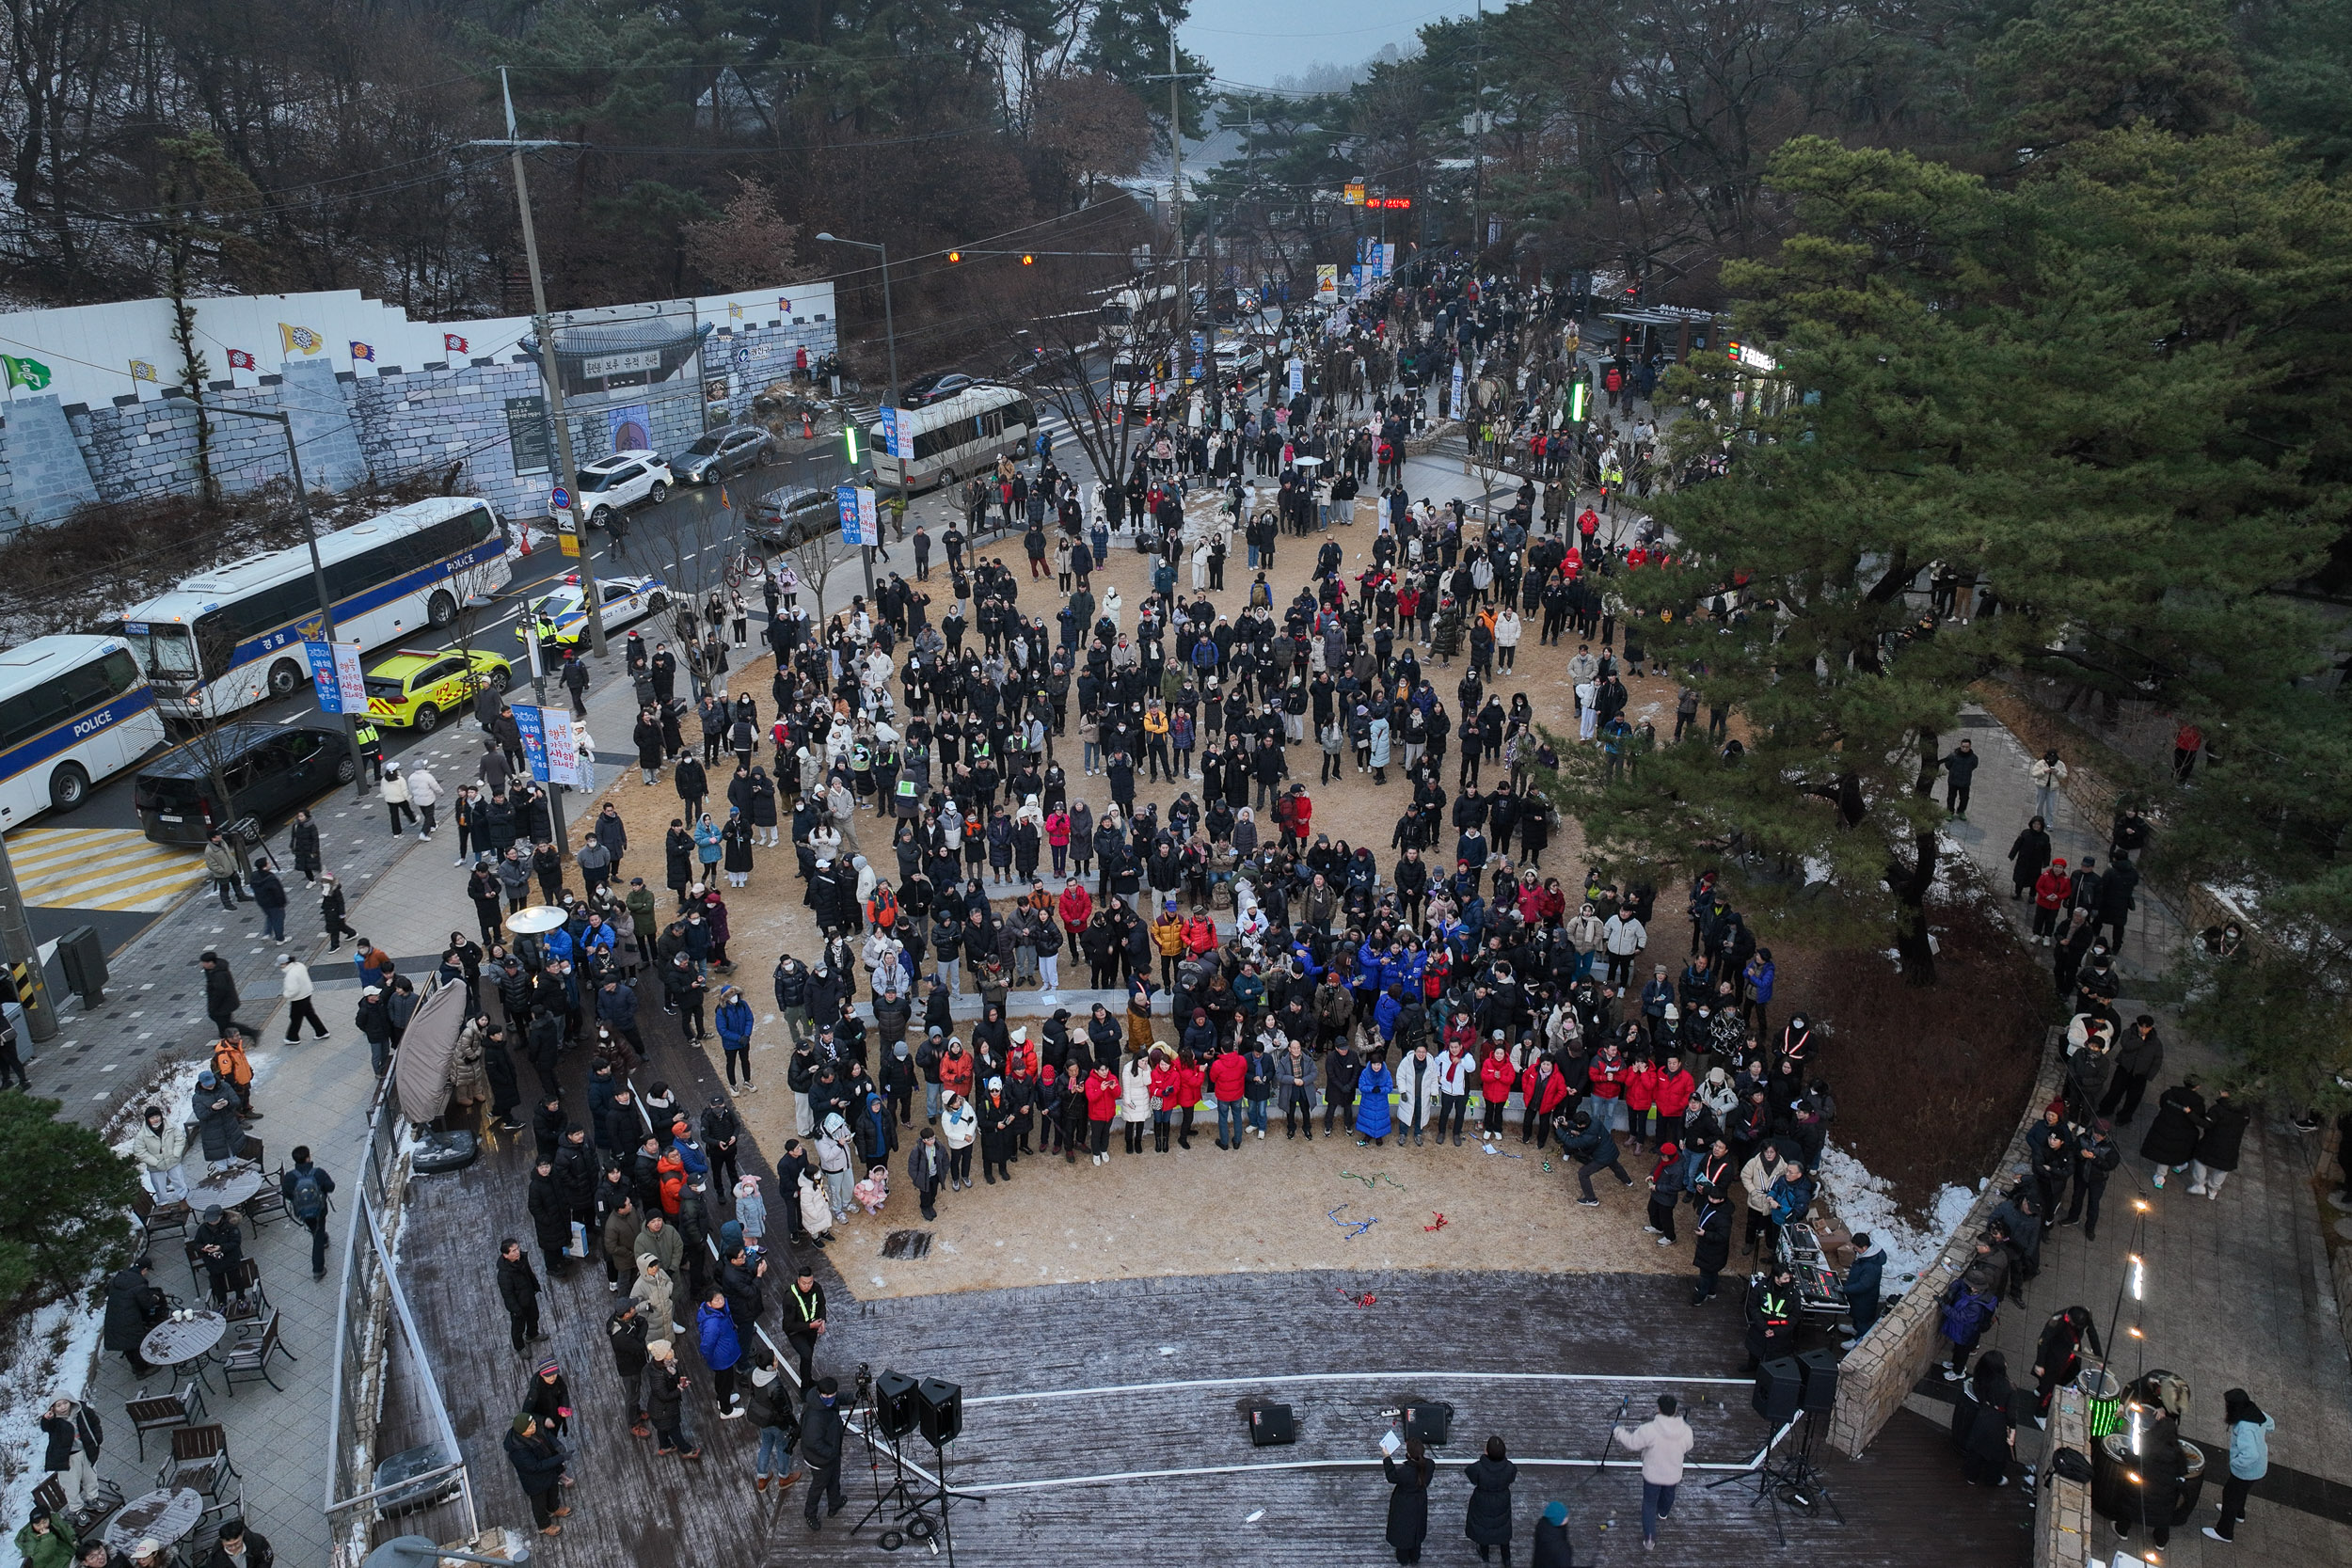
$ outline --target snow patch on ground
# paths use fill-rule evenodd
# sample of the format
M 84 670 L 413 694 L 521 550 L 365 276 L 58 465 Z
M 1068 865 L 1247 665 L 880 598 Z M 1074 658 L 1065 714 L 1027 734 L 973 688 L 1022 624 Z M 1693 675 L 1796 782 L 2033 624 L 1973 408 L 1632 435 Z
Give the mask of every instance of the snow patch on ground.
M 1819 1172 L 1824 1191 L 1841 1224 L 1850 1230 L 1867 1231 L 1887 1255 L 1884 1293 L 1891 1300 L 1933 1262 L 1964 1218 L 1977 1195 L 1966 1188 L 1948 1184 L 1938 1192 L 1931 1212 L 1923 1224 L 1900 1210 L 1888 1184 L 1840 1148 L 1825 1146 Z
M 212 1065 L 209 1057 L 174 1063 L 159 1070 L 159 1075 L 136 1092 L 126 1096 L 111 1114 L 101 1136 L 105 1136 L 116 1152 L 129 1157 L 133 1139 L 141 1129 L 145 1106 L 151 1104 L 161 1105 L 167 1117 L 184 1123 L 195 1118 L 189 1114 L 198 1078 Z M 258 1065 L 261 1058 L 249 1056 Z
M 46 1445 L 38 1424 L 50 1402 L 61 1393 L 78 1398 L 87 1390 L 103 1326 L 103 1312 L 95 1303 L 96 1275 L 80 1292 L 39 1309 L 27 1320 L 11 1326 L 12 1353 L 0 1368 L 0 1516 L 13 1524 L 29 1517 L 34 1490 L 44 1474 L 35 1466 Z

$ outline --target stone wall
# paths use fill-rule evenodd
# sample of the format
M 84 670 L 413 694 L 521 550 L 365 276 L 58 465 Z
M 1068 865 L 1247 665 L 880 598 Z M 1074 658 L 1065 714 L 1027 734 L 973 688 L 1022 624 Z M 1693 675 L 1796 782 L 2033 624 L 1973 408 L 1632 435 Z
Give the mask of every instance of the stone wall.
M 2001 1197 L 2010 1172 L 2027 1163 L 2026 1138 L 2045 1104 L 2058 1094 L 2063 1072 L 2063 1030 L 2051 1029 L 2046 1039 L 2043 1063 L 2022 1116 L 1989 1181 L 1935 1261 L 1883 1316 L 1869 1333 L 1841 1362 L 1837 1397 L 1830 1427 L 1829 1439 L 1840 1451 L 1858 1458 L 1947 1345 L 1940 1332 L 1940 1296 L 1972 1256 L 1974 1243 Z
M 2049 1456 L 2065 1448 L 2090 1456 L 2085 1396 L 2070 1386 L 2054 1394 L 2042 1452 L 2042 1489 L 2036 1503 L 2033 1568 L 2086 1568 L 2090 1560 L 2090 1489 L 2087 1482 L 2058 1481 L 2048 1474 Z

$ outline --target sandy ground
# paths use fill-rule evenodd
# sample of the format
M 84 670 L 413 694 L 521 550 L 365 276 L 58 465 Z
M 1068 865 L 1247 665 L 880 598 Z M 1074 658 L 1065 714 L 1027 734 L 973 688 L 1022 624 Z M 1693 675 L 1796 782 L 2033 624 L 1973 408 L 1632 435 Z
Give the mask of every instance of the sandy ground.
M 1689 1267 L 1689 1243 L 1661 1248 L 1643 1229 L 1643 1196 L 1602 1176 L 1602 1209 L 1577 1208 L 1571 1172 L 1479 1153 L 1474 1127 L 1462 1149 L 1358 1150 L 1352 1141 L 1285 1147 L 1279 1125 L 1235 1156 L 1216 1150 L 1213 1111 L 1205 1111 L 1191 1151 L 1127 1159 L 1115 1130 L 1111 1167 L 1024 1162 L 1013 1185 L 945 1196 L 930 1258 L 902 1264 L 879 1258 L 885 1230 L 921 1223 L 910 1195 L 899 1191 L 881 1217 L 858 1217 L 832 1245 L 836 1264 L 860 1293 L 909 1293 L 1157 1275 L 1296 1268 L 1533 1268 L 1611 1272 Z M 776 1152 L 796 1130 L 783 1069 L 787 1045 L 767 983 L 776 956 L 818 945 L 787 847 L 763 852 L 747 888 L 728 894 L 734 975 L 763 1017 L 753 1053 L 762 1092 L 739 1100 L 739 1110 L 763 1148 Z M 1320 749 L 1311 740 L 1290 749 L 1292 772 L 1310 785 L 1318 832 L 1373 847 L 1385 872 L 1395 861 L 1390 836 L 1410 796 L 1398 767 L 1379 787 L 1364 773 L 1319 785 Z M 1489 684 L 1503 696 L 1525 689 L 1540 723 L 1573 736 L 1573 694 L 1564 669 L 1575 646 L 1539 646 L 1540 619 L 1530 618 L 1516 669 Z M 667 777 L 647 788 L 626 768 L 605 792 L 618 803 L 630 833 L 627 873 L 660 882 L 662 833 L 682 807 Z M 1092 584 L 1099 599 L 1111 582 L 1133 610 L 1149 593 L 1149 558 L 1118 547 Z M 1279 606 L 1306 580 L 1322 540 L 1283 540 L 1270 580 Z M 991 549 L 1021 577 L 1024 612 L 1050 614 L 1061 602 L 1051 578 L 1030 582 L 1016 537 Z M 1672 733 L 1673 683 L 1645 677 L 1630 680 L 1629 712 Z M 1572 888 L 1582 873 L 1581 832 L 1572 821 L 1555 832 L 1542 866 Z M 1082 775 L 1074 734 L 1057 743 L 1073 799 L 1107 805 L 1106 782 Z M 1348 552 L 1347 575 L 1364 569 L 1375 534 L 1368 505 L 1356 526 L 1331 530 Z M 753 690 L 766 711 L 773 661 L 765 656 L 733 673 L 730 690 Z M 1214 601 L 1230 615 L 1244 608 L 1251 575 L 1236 558 Z M 1442 668 L 1422 651 L 1425 670 L 1452 712 L 1463 659 Z M 1185 1218 L 1142 1228 L 1167 1206 L 1161 1183 L 1181 1171 Z M 1189 783 L 1138 780 L 1138 798 L 1168 807 Z M 1379 1214 L 1380 1224 L 1356 1238 L 1332 1224 L 1327 1211 L 1344 1202 L 1346 1220 Z M 934 618 L 945 612 L 948 575 L 936 563 L 929 583 Z M 1341 1169 L 1404 1181 L 1369 1194 Z M 1009 1013 L 1036 1016 L 1035 992 L 1012 992 Z M 887 847 L 880 819 L 861 815 L 872 849 Z M 1626 1169 L 1640 1182 L 1647 1164 L 1628 1149 Z M 1453 792 L 1459 743 L 1449 753 L 1445 786 Z M 1442 1230 L 1422 1232 L 1437 1212 L 1448 1216 Z
M 1474 1128 L 1460 1148 L 1360 1148 L 1345 1134 L 1290 1142 L 1278 1122 L 1233 1152 L 1216 1148 L 1214 1113 L 1185 1150 L 1126 1156 L 1116 1128 L 1108 1167 L 1036 1155 L 1015 1163 L 1011 1181 L 941 1194 L 938 1222 L 926 1225 L 902 1180 L 879 1215 L 860 1215 L 838 1230 L 826 1250 L 858 1296 L 901 1295 L 1120 1278 L 1307 1269 L 1494 1269 L 1609 1273 L 1688 1271 L 1690 1237 L 1669 1248 L 1643 1230 L 1645 1166 L 1628 1151 L 1632 1189 L 1598 1176 L 1599 1209 L 1578 1208 L 1573 1171 L 1508 1132 L 1503 1154 L 1486 1154 Z M 905 1262 L 881 1257 L 887 1232 L 910 1227 L 933 1236 L 929 1257 Z M 1349 1227 L 1374 1217 L 1378 1221 L 1358 1235 Z

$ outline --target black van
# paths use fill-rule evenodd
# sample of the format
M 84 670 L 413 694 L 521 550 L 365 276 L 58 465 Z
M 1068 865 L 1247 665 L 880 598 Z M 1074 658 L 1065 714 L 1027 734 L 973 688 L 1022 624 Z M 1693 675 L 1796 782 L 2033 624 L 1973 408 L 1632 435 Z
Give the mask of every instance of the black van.
M 284 725 L 249 721 L 228 723 L 167 753 L 138 771 L 134 783 L 134 803 L 146 836 L 158 843 L 202 845 L 215 832 L 226 831 L 248 844 L 261 842 L 270 826 L 335 786 L 357 779 L 358 763 L 345 731 L 326 724 Z M 214 780 L 215 764 L 229 796 L 223 800 Z

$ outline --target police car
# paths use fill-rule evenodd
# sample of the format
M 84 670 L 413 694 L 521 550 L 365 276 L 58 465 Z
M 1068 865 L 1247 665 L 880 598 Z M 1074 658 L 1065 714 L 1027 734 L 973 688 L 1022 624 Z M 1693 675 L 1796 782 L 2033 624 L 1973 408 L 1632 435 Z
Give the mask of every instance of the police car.
M 431 733 L 447 715 L 464 710 L 485 685 L 503 692 L 512 681 L 512 666 L 506 658 L 484 649 L 427 651 L 402 650 L 366 673 L 364 679 L 370 717 L 380 723 Z
M 526 619 L 517 628 L 518 640 L 534 628 L 543 648 L 570 648 L 578 645 L 586 636 L 588 617 L 579 578 L 575 574 L 564 578 L 561 586 L 526 605 Z M 600 597 L 602 622 L 607 630 L 667 609 L 671 599 L 664 581 L 656 576 L 626 576 L 596 578 Z

